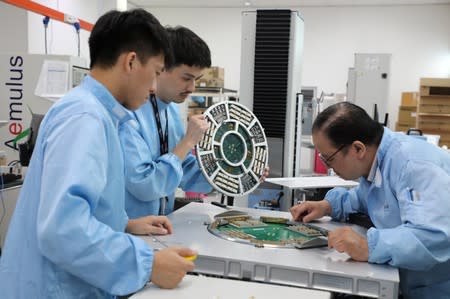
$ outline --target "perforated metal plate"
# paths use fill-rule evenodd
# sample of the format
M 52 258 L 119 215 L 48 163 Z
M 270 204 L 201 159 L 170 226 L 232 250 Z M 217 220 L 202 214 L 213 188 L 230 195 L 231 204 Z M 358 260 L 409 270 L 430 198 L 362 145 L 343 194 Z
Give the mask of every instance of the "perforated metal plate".
M 218 103 L 208 108 L 204 113 L 210 126 L 200 142 L 196 147 L 197 157 L 201 168 L 206 178 L 216 190 L 230 196 L 243 195 L 252 192 L 260 183 L 260 179 L 268 162 L 268 145 L 264 130 L 256 117 L 248 108 L 236 102 L 227 101 Z

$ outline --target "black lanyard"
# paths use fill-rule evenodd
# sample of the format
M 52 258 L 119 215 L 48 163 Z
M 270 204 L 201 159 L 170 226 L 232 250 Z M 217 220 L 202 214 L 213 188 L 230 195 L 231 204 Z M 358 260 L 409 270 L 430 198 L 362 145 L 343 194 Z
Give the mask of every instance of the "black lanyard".
M 165 109 L 165 115 L 166 119 L 165 132 L 163 132 L 160 115 L 158 108 L 156 97 L 153 93 L 150 97 L 150 101 L 152 105 L 154 114 L 156 121 L 160 143 L 160 155 L 164 155 L 164 154 L 168 153 L 168 146 L 169 148 L 168 139 L 168 118 L 167 109 Z
M 158 130 L 158 133 L 160 141 L 160 155 L 164 155 L 164 154 L 168 153 L 168 116 L 167 109 L 165 109 L 166 124 L 164 133 L 162 129 L 160 114 L 158 108 L 156 97 L 153 93 L 150 97 L 150 101 L 152 105 L 155 118 Z M 160 200 L 160 208 L 159 215 L 165 215 L 166 206 L 168 199 L 167 197 L 162 197 Z

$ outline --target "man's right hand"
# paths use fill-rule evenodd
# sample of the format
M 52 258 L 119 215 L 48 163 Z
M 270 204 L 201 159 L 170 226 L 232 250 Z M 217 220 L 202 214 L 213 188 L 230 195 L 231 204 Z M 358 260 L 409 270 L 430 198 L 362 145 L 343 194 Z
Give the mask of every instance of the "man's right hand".
M 188 272 L 194 270 L 194 263 L 184 258 L 185 257 L 193 256 L 197 254 L 196 252 L 188 248 L 170 247 L 155 252 L 154 255 L 151 279 L 150 280 L 160 288 L 169 289 L 175 288 L 185 275 Z
M 189 117 L 189 120 L 186 133 L 184 137 L 177 145 L 172 151 L 175 155 L 179 157 L 180 160 L 185 160 L 186 156 L 198 142 L 202 139 L 204 134 L 209 127 L 209 124 L 206 119 L 204 115 L 193 115 Z
M 189 119 L 186 132 L 185 137 L 189 142 L 190 144 L 195 145 L 202 139 L 204 134 L 209 127 L 209 125 L 204 115 L 193 115 L 189 117 Z
M 331 215 L 331 206 L 327 200 L 322 200 L 320 201 L 306 201 L 296 205 L 290 208 L 290 211 L 294 221 L 301 221 L 305 223 L 309 222 L 316 219 L 320 218 L 326 215 Z

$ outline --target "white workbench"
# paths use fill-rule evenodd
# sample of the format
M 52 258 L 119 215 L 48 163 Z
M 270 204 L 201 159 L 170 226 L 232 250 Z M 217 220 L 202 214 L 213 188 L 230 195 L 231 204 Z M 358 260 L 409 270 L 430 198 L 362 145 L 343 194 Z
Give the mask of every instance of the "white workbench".
M 207 203 L 191 203 L 168 215 L 174 229 L 174 234 L 163 236 L 141 236 L 152 248 L 161 249 L 167 246 L 186 246 L 198 251 L 194 272 L 216 276 L 299 287 L 324 290 L 370 297 L 391 298 L 397 298 L 398 294 L 399 277 L 397 269 L 393 267 L 353 261 L 349 256 L 330 249 L 326 247 L 310 249 L 276 248 L 259 248 L 246 244 L 238 243 L 220 238 L 210 233 L 205 224 L 210 223 L 215 215 L 224 212 L 224 209 Z M 291 218 L 290 213 L 286 212 L 241 208 L 234 208 L 245 212 L 254 217 L 267 216 Z M 329 230 L 348 224 L 333 222 L 328 217 L 312 223 Z M 355 227 L 360 233 L 364 233 L 363 228 Z
M 191 299 L 264 299 L 287 298 L 328 299 L 332 297 L 330 292 L 282 286 L 252 282 L 243 281 L 208 277 L 204 276 L 187 275 L 175 289 L 161 289 L 150 283 L 143 289 L 129 298 L 134 299 L 172 299 L 176 298 Z

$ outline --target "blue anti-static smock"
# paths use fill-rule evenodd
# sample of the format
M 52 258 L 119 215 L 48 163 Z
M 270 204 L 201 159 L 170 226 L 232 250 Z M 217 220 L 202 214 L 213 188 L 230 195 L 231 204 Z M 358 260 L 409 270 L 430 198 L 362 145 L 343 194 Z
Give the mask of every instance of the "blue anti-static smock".
M 395 133 L 386 128 L 376 155 L 372 173 L 368 178 L 361 178 L 359 186 L 349 190 L 338 188 L 330 190 L 325 197 L 330 203 L 332 208 L 332 217 L 336 219 L 345 219 L 349 213 L 358 211 L 369 215 L 376 228 L 368 229 L 367 236 L 369 251 L 369 263 L 387 263 L 400 269 L 400 283 L 403 294 L 406 298 L 450 298 L 450 153 L 422 140 L 399 133 Z
M 178 104 L 174 103 L 166 103 L 157 98 L 157 103 L 163 131 L 166 130 L 166 110 L 168 119 L 168 127 L 169 153 L 160 156 L 160 141 L 155 116 L 152 105 L 149 101 L 132 114 L 140 125 L 135 127 L 133 123 L 124 125 L 120 130 L 120 136 L 124 152 L 126 172 L 126 212 L 131 219 L 148 215 L 158 215 L 160 207 L 160 198 L 168 196 L 165 214 L 173 212 L 175 190 L 179 185 L 184 191 L 203 192 L 209 192 L 213 189 L 202 173 L 195 156 L 189 153 L 183 161 L 171 152 L 184 137 L 185 133 L 184 125 L 179 113 Z
M 41 125 L 36 145 L 9 229 L 0 264 L 0 297 L 8 299 L 28 298 L 115 298 L 110 294 L 123 295 L 137 291 L 150 279 L 153 256 L 153 252 L 142 239 L 124 233 L 128 220 L 124 208 L 124 171 L 123 158 L 117 129 L 130 117 L 126 111 L 99 82 L 88 76 L 80 86 L 71 91 L 50 109 Z

